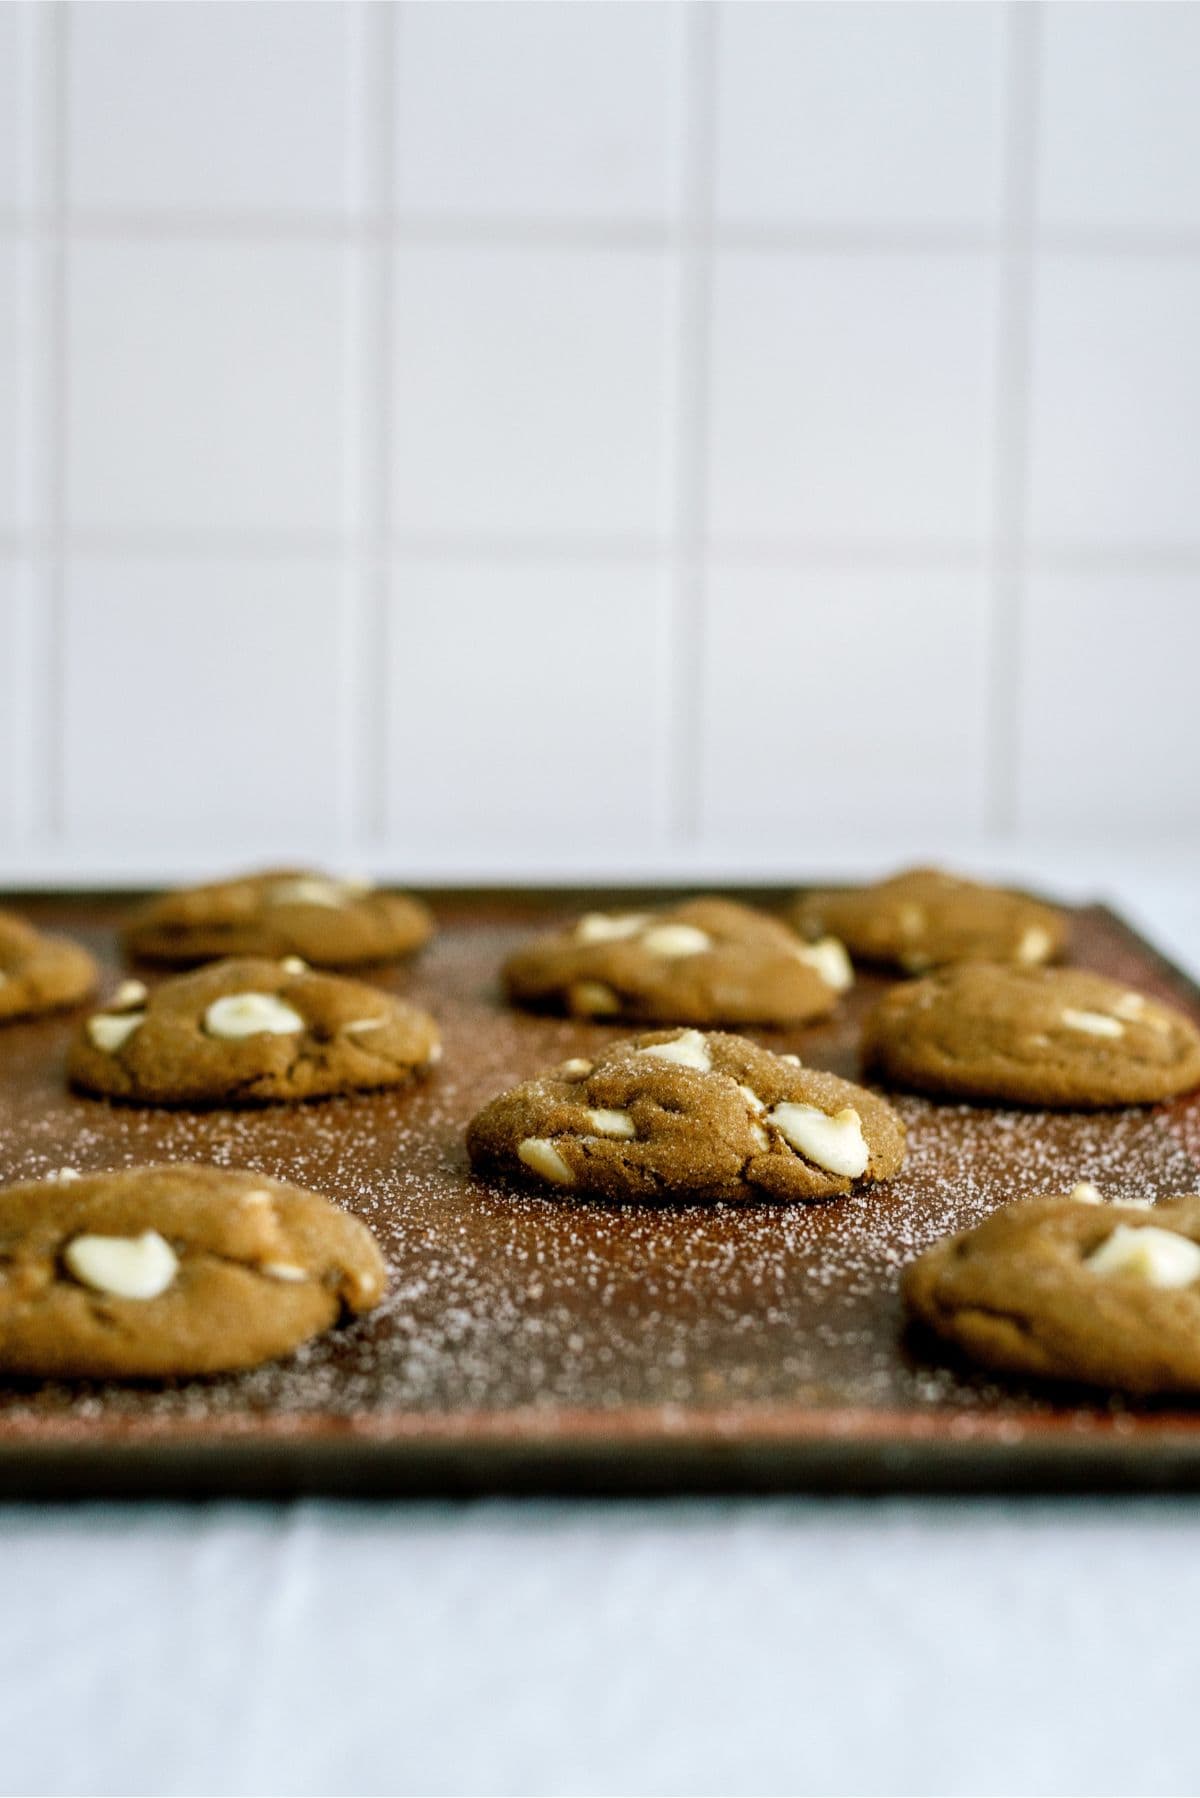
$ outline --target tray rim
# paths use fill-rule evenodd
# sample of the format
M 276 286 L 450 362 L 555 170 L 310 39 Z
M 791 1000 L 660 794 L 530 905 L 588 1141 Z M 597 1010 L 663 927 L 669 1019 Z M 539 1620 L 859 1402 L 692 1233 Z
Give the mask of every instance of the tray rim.
M 1086 1417 L 1066 1437 L 1050 1417 L 977 1412 L 939 1413 L 940 1433 L 918 1413 L 848 1408 L 703 1411 L 667 1406 L 634 1411 L 465 1412 L 451 1416 L 398 1412 L 363 1417 L 233 1415 L 196 1434 L 186 1418 L 16 1418 L 0 1424 L 0 1502 L 332 1498 L 355 1500 L 512 1495 L 663 1497 L 737 1492 L 847 1495 L 1132 1492 L 1200 1490 L 1200 1406 L 1162 1409 L 1160 1427 L 1130 1429 L 1119 1413 Z M 435 899 L 545 905 L 639 893 L 664 900 L 691 887 L 609 883 L 586 887 L 412 887 Z M 1200 984 L 1106 901 L 1078 901 L 1062 909 L 1100 915 L 1199 1010 Z M 126 892 L 59 890 L 20 894 L 21 901 L 92 904 L 130 900 Z M 804 884 L 727 884 L 722 889 L 775 901 L 804 889 Z

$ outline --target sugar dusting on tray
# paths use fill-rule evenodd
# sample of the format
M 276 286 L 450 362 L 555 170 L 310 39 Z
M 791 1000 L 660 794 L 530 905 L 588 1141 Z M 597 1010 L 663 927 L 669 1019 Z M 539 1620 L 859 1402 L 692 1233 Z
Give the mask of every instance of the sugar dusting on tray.
M 200 1421 L 326 1415 L 341 1419 L 533 1409 L 547 1418 L 580 1409 L 659 1408 L 665 1428 L 680 1411 L 802 1405 L 932 1412 L 949 1407 L 1027 1414 L 1052 1402 L 920 1360 L 901 1335 L 899 1270 L 920 1249 L 1022 1192 L 1064 1191 L 1086 1178 L 1107 1198 L 1161 1196 L 1200 1185 L 1192 1158 L 1152 1111 L 1054 1115 L 899 1100 L 910 1138 L 906 1169 L 891 1185 L 822 1206 L 620 1206 L 481 1183 L 468 1173 L 461 1133 L 474 1108 L 504 1085 L 620 1033 L 611 1028 L 522 1016 L 503 1008 L 493 978 L 501 956 L 520 936 L 508 917 L 466 915 L 411 970 L 379 977 L 440 1017 L 447 1047 L 441 1069 L 420 1089 L 304 1106 L 203 1114 L 118 1107 L 65 1094 L 60 1071 L 70 1021 L 45 1024 L 0 1041 L 0 1157 L 5 1178 L 40 1177 L 65 1164 L 86 1168 L 191 1159 L 262 1170 L 326 1192 L 362 1214 L 380 1235 L 392 1282 L 383 1307 L 357 1325 L 312 1343 L 292 1360 L 235 1377 L 158 1387 L 15 1385 L 0 1393 L 0 1429 L 6 1416 L 129 1416 Z M 761 1038 L 842 1073 L 854 1073 L 853 1029 L 845 1021 Z M 1087 943 L 1088 961 L 1136 981 L 1128 944 L 1096 921 Z M 876 989 L 866 980 L 851 1001 L 859 1010 Z

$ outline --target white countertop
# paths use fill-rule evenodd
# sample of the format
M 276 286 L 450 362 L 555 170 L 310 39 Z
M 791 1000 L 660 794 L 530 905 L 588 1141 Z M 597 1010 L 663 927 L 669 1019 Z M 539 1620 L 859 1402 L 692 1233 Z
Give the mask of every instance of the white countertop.
M 736 1500 L 679 1502 L 0 1508 L 0 1792 L 25 1793 L 1186 1793 L 1200 1785 L 1200 1746 L 1195 1727 L 1194 1621 L 1200 1613 L 1200 1500 Z M 1109 884 L 1126 911 L 1176 957 L 1200 971 L 1200 883 L 1167 875 Z

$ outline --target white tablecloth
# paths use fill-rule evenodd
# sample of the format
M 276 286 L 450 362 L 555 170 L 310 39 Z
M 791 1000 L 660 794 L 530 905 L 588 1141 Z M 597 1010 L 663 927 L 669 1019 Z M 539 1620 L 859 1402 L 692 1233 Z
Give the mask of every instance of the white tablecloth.
M 1200 1606 L 1200 1499 L 882 1502 L 752 1500 L 624 1504 L 328 1505 L 0 1509 L 0 1789 L 5 1793 L 1190 1793 L 1200 1784 L 1195 1642 Z M 1176 954 L 1200 969 L 1200 902 L 1191 881 L 1129 882 L 1119 898 Z

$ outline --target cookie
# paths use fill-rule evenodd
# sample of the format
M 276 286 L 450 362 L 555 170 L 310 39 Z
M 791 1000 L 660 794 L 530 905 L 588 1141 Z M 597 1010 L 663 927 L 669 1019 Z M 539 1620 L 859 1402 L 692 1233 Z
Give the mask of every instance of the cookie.
M 0 910 L 0 1022 L 32 1017 L 73 1006 L 88 998 L 97 985 L 98 967 L 88 952 L 69 938 L 41 933 L 11 912 Z
M 155 1105 L 246 1105 L 279 1100 L 301 1100 L 403 1084 L 441 1056 L 437 1028 L 430 1016 L 378 989 L 347 978 L 309 971 L 300 960 L 229 959 L 165 980 L 150 993 L 139 981 L 126 981 L 105 1008 L 85 1021 L 69 1053 L 68 1074 L 75 1087 L 108 1097 Z
M 509 958 L 502 971 L 507 994 L 516 1005 L 595 1018 L 700 1024 L 793 1024 L 828 1015 L 853 977 L 847 957 L 838 942 L 802 943 L 786 925 L 745 905 L 718 898 L 703 898 L 656 910 L 586 914 L 568 928 L 539 938 Z
M 938 1096 L 1064 1108 L 1090 1108 L 1156 1102 L 1200 1085 L 1200 1033 L 1188 1018 L 1168 1006 L 1102 976 L 1078 970 L 1021 969 L 971 962 L 890 988 L 865 1021 L 862 1048 L 864 1066 L 879 1071 L 887 1081 Z
M 1010 1203 L 974 1229 L 943 1239 L 908 1267 L 902 1283 L 909 1312 L 982 1365 L 1002 1372 L 1054 1377 L 1143 1394 L 1200 1392 L 1200 1194 L 1164 1200 L 1149 1210 L 1127 1205 L 1101 1205 L 1076 1194 Z
M 368 1311 L 380 1301 L 386 1286 L 385 1264 L 367 1226 L 315 1193 L 255 1173 L 176 1164 L 27 1182 L 0 1190 L 0 1371 L 27 1376 L 124 1378 L 199 1375 L 247 1368 L 287 1354 L 346 1315 Z
M 413 952 L 430 938 L 434 925 L 428 909 L 415 898 L 304 870 L 280 870 L 188 889 L 154 898 L 135 911 L 124 929 L 124 944 L 131 956 L 180 966 L 228 956 L 299 956 L 316 966 L 347 967 L 393 960 Z
M 688 1030 L 650 1032 L 609 1044 L 593 1059 L 573 1059 L 498 1096 L 468 1126 L 467 1149 L 475 1169 L 504 1174 L 547 1191 L 595 1194 L 611 1199 L 822 1200 L 850 1192 L 855 1183 L 885 1180 L 897 1172 L 904 1158 L 904 1127 L 885 1100 L 832 1074 L 804 1067 L 795 1056 L 774 1054 L 736 1035 Z
M 914 973 L 953 963 L 982 960 L 1033 966 L 1055 959 L 1063 952 L 1067 934 L 1066 920 L 1061 912 L 1018 894 L 929 869 L 915 869 L 867 887 L 801 896 L 790 915 L 801 935 L 811 939 L 829 933 L 843 941 L 853 959 L 892 966 Z

